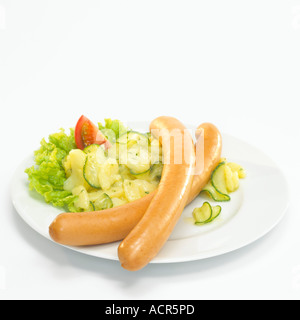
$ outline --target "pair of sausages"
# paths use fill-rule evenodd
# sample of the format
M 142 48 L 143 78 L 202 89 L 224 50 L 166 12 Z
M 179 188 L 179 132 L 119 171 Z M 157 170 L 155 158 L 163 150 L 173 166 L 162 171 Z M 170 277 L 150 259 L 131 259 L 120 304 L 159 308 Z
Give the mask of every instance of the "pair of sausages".
M 209 181 L 211 173 L 220 161 L 222 148 L 222 139 L 219 131 L 213 124 L 205 123 L 198 127 L 196 134 L 196 150 L 203 150 L 204 154 L 196 161 L 203 169 L 194 176 L 196 154 L 194 144 L 191 136 L 184 140 L 181 145 L 176 145 L 174 137 L 168 143 L 164 143 L 164 136 L 160 137 L 162 141 L 164 156 L 170 160 L 164 167 L 161 181 L 158 189 L 146 197 L 119 207 L 97 212 L 83 213 L 63 213 L 56 218 L 49 228 L 50 236 L 54 241 L 64 245 L 75 246 L 98 245 L 122 240 L 118 250 L 119 260 L 124 268 L 131 271 L 139 270 L 148 264 L 157 254 L 168 239 L 178 221 L 185 206 L 194 200 Z M 184 125 L 176 119 L 169 117 L 161 117 L 156 119 L 151 123 L 150 130 L 154 132 L 164 129 L 168 132 L 175 130 L 182 134 L 185 129 Z M 179 165 L 174 161 L 178 148 L 184 151 L 183 163 Z

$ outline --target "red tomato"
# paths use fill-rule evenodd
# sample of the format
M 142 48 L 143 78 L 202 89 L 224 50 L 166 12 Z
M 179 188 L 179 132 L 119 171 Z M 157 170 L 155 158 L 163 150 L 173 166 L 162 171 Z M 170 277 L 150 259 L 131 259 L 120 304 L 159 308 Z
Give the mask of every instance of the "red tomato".
M 105 148 L 107 149 L 111 147 L 111 144 L 98 128 L 95 124 L 92 123 L 89 119 L 84 116 L 81 116 L 81 117 L 77 123 L 75 130 L 75 138 L 76 144 L 78 149 L 84 150 L 87 146 L 94 144 L 96 144 L 100 145 L 105 144 Z

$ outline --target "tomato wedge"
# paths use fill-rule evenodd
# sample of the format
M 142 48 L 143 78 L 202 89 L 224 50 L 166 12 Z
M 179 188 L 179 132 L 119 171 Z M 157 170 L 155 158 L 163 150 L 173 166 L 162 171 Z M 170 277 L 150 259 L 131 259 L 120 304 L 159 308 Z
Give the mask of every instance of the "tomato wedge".
M 78 149 L 84 150 L 87 146 L 94 144 L 102 145 L 104 144 L 106 149 L 109 149 L 111 146 L 110 142 L 107 139 L 98 128 L 95 124 L 91 122 L 88 118 L 83 115 L 79 119 L 75 128 L 75 141 Z

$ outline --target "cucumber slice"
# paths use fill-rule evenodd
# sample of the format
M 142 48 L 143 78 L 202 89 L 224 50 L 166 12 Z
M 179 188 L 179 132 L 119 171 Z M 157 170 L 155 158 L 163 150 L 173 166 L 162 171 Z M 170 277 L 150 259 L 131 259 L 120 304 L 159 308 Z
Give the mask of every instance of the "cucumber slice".
M 213 172 L 212 174 L 211 181 L 214 188 L 220 193 L 226 195 L 228 194 L 228 192 L 226 184 L 225 171 L 225 167 L 226 163 L 225 162 L 221 162 Z
M 137 173 L 133 170 L 130 169 L 130 174 L 136 177 L 136 178 L 140 178 L 139 179 L 148 177 L 148 175 L 150 172 L 151 168 L 150 167 L 147 171 L 139 173 Z
M 217 191 L 212 184 L 211 180 L 203 189 L 202 192 L 207 192 L 211 197 L 214 201 L 221 202 L 227 202 L 231 200 L 231 197 L 229 195 L 225 194 L 223 194 Z
M 203 224 L 208 222 L 212 218 L 213 212 L 212 207 L 209 202 L 205 202 L 201 208 L 198 208 L 194 209 L 193 214 L 194 220 L 195 218 L 195 224 Z
M 98 199 L 93 202 L 93 203 L 95 210 L 93 211 L 100 211 L 112 208 L 113 207 L 113 203 L 111 198 L 105 193 L 103 193 Z
M 87 155 L 84 167 L 83 168 L 83 174 L 84 178 L 89 185 L 90 186 L 95 189 L 101 189 L 101 186 L 98 175 L 100 167 L 106 162 L 107 158 L 105 155 L 105 151 L 104 150 L 101 146 L 97 145 L 92 145 L 84 149 Z
M 195 224 L 198 225 L 202 225 L 210 223 L 216 219 L 221 213 L 222 209 L 221 206 L 212 206 L 209 204 L 211 203 L 205 202 L 201 208 L 197 208 L 193 211 L 193 215 L 195 220 Z
M 220 215 L 222 210 L 221 206 L 215 206 L 213 207 L 212 208 L 212 217 L 205 223 L 209 223 L 213 221 Z
M 129 171 L 131 176 L 131 179 L 135 179 L 134 178 L 141 180 L 145 180 L 152 183 L 156 183 L 155 184 L 160 182 L 162 175 L 163 168 L 163 164 L 161 163 L 157 163 L 153 165 L 152 164 L 149 170 L 143 173 L 137 174 L 133 171 Z
M 86 181 L 92 188 L 97 189 L 101 189 L 101 186 L 98 178 L 99 164 L 97 160 L 96 153 L 89 153 L 86 159 L 86 161 L 83 170 L 83 174 L 84 178 Z
M 129 141 L 136 141 L 138 144 L 143 145 L 143 144 L 148 146 L 151 143 L 147 134 L 143 134 L 135 131 L 131 131 L 122 135 L 117 141 L 118 143 L 123 144 L 128 144 Z

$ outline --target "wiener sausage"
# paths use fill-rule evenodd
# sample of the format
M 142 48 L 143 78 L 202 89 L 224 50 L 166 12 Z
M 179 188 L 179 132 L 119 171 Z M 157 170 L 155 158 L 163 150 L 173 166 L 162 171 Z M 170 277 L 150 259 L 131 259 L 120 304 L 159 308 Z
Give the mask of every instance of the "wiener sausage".
M 210 123 L 203 123 L 197 128 L 196 133 L 196 162 L 193 186 L 191 190 L 189 198 L 188 203 L 192 202 L 200 193 L 209 181 L 211 177 L 212 171 L 216 168 L 220 161 L 222 153 L 222 138 L 221 134 L 216 126 Z
M 168 239 L 177 223 L 188 200 L 193 181 L 193 175 L 195 167 L 195 149 L 191 135 L 185 139 L 181 139 L 187 136 L 186 128 L 176 119 L 168 117 L 160 117 L 153 121 L 150 126 L 151 132 L 158 129 L 162 136 L 162 140 L 163 152 L 165 161 L 162 178 L 157 191 L 145 214 L 140 221 L 122 242 L 118 249 L 118 255 L 122 267 L 130 271 L 136 271 L 144 267 L 157 255 Z M 181 159 L 177 157 L 181 153 Z
M 106 210 L 96 212 L 84 213 L 65 213 L 61 214 L 54 220 L 49 229 L 50 236 L 54 241 L 64 245 L 76 246 L 95 245 L 108 243 L 123 240 L 138 223 L 145 213 L 157 191 L 157 190 L 138 200 L 121 206 Z M 187 204 L 191 203 L 199 194 L 210 178 L 212 172 L 216 167 L 220 161 L 222 148 L 222 138 L 218 129 L 213 124 L 205 123 L 198 127 L 196 134 L 197 140 L 196 145 L 196 149 L 204 152 L 204 165 L 201 172 L 196 172 L 194 179 L 193 184 Z M 199 154 L 202 159 L 203 155 Z

